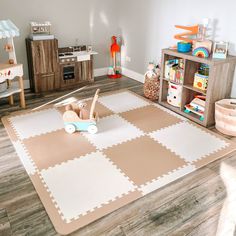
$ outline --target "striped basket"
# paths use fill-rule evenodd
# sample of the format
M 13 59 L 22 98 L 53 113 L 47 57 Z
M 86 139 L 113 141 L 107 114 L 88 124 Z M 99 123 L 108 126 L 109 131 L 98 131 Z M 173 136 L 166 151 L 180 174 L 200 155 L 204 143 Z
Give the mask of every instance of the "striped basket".
M 224 99 L 217 102 L 216 101 L 215 108 L 215 113 L 216 129 L 218 130 L 224 134 L 232 136 L 236 136 L 236 99 Z

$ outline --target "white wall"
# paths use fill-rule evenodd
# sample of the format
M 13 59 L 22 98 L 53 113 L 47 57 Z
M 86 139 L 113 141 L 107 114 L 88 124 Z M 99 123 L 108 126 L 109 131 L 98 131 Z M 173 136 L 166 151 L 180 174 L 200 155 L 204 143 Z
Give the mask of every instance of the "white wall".
M 230 46 L 229 53 L 236 56 L 236 13 L 236 0 L 200 0 L 196 1 L 182 0 L 120 0 L 120 13 L 119 24 L 124 40 L 124 55 L 123 59 L 125 59 L 125 55 L 131 56 L 131 62 L 123 61 L 124 67 L 137 72 L 143 74 L 149 61 L 160 61 L 161 49 L 175 44 L 177 42 L 173 39 L 173 35 L 180 31 L 174 29 L 174 25 L 179 24 L 188 25 L 200 23 L 203 18 L 210 18 L 212 21 L 212 38 L 215 40 L 222 40 L 230 42 Z M 236 78 L 235 81 L 232 92 L 232 96 L 236 97 Z
M 53 32 L 59 40 L 59 46 L 67 46 L 75 44 L 77 37 L 80 44 L 92 44 L 99 53 L 95 58 L 95 68 L 101 68 L 109 66 L 109 48 L 111 35 L 115 34 L 122 35 L 124 40 L 123 53 L 123 66 L 136 72 L 143 74 L 149 61 L 160 61 L 161 49 L 168 47 L 176 43 L 172 36 L 178 31 L 174 28 L 175 24 L 189 25 L 199 23 L 205 17 L 212 19 L 214 32 L 212 39 L 230 41 L 230 54 L 236 55 L 236 17 L 235 13 L 236 5 L 236 0 L 199 0 L 194 2 L 187 0 L 85 0 L 69 0 L 65 1 L 59 0 L 1 0 L 0 5 L 0 19 L 11 19 L 19 28 L 21 32 L 21 36 L 15 39 L 17 57 L 18 61 L 23 63 L 25 68 L 25 77 L 28 77 L 25 41 L 29 31 L 29 22 L 33 20 L 38 21 L 50 20 L 54 26 L 52 26 Z M 0 62 L 4 56 L 2 48 L 2 42 L 0 42 Z M 235 80 L 232 96 L 236 97 L 236 78 Z M 132 58 L 130 63 L 124 60 L 126 55 Z
M 75 44 L 77 37 L 80 44 L 89 44 L 93 45 L 94 49 L 99 52 L 99 56 L 95 56 L 95 68 L 100 68 L 107 67 L 109 63 L 109 51 L 110 39 L 112 35 L 117 33 L 117 20 L 118 18 L 116 8 L 115 0 L 36 0 L 0 0 L 0 20 L 11 19 L 20 30 L 21 36 L 15 39 L 15 44 L 18 62 L 23 63 L 25 70 L 25 77 L 28 78 L 27 60 L 26 56 L 25 39 L 29 33 L 29 21 L 42 21 L 49 20 L 52 24 L 52 30 L 59 42 L 59 46 L 70 46 Z M 0 61 L 4 59 L 3 43 L 1 40 L 0 49 Z

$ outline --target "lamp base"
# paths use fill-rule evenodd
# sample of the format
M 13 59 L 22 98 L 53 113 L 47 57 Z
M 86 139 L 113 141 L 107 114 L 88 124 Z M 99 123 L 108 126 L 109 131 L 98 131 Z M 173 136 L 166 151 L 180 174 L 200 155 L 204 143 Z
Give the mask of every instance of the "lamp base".
M 122 74 L 116 74 L 114 75 L 108 75 L 108 78 L 113 79 L 118 79 L 122 77 Z

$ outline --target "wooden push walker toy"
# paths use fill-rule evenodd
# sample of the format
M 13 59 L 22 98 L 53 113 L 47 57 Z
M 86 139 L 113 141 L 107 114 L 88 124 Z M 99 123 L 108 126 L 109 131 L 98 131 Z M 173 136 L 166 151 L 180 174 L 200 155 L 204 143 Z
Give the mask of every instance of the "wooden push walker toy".
M 95 94 L 91 105 L 90 111 L 86 110 L 85 108 L 86 104 L 84 103 L 78 103 L 80 104 L 73 103 L 66 106 L 66 110 L 63 115 L 63 119 L 65 127 L 65 131 L 70 134 L 71 134 L 77 131 L 87 131 L 91 134 L 93 134 L 97 133 L 98 129 L 97 130 L 98 113 L 94 112 L 96 103 L 98 99 L 98 95 L 100 90 L 98 89 Z

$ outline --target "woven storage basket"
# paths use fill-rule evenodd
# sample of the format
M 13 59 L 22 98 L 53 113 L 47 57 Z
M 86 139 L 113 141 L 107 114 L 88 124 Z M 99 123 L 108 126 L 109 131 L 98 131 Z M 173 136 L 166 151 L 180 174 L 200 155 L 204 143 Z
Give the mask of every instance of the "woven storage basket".
M 215 111 L 216 129 L 218 130 L 224 134 L 234 136 L 236 136 L 236 99 L 224 99 L 217 102 L 216 102 L 215 107 Z
M 159 78 L 158 76 L 154 76 L 150 78 L 146 75 L 145 77 L 144 88 L 144 93 L 145 97 L 146 97 L 151 100 L 157 100 L 159 96 L 160 82 Z

